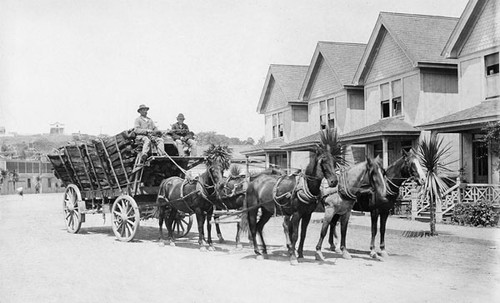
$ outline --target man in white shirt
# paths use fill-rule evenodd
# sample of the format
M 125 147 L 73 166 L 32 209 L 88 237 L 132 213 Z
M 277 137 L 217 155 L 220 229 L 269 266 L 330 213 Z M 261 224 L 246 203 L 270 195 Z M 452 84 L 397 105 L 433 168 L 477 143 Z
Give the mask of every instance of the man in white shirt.
M 136 139 L 143 143 L 142 152 L 141 156 L 143 161 L 147 159 L 150 148 L 151 141 L 154 141 L 160 155 L 165 155 L 164 145 L 164 141 L 162 137 L 162 133 L 155 125 L 151 118 L 147 117 L 147 113 L 149 109 L 145 104 L 141 104 L 137 110 L 141 115 L 135 120 L 134 127 L 134 131 L 137 135 Z

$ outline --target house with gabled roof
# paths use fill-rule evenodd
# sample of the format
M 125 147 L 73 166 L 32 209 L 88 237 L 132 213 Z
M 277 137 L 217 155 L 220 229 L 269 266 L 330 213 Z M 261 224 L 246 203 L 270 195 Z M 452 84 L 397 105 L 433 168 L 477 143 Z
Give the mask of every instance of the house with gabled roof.
M 414 147 L 422 134 L 415 126 L 458 110 L 458 80 L 456 60 L 441 57 L 441 52 L 459 19 L 449 17 L 381 12 L 379 16 L 353 78 L 353 83 L 364 87 L 364 125 L 355 130 L 343 134 L 342 139 L 349 144 L 364 144 L 367 148 L 367 154 L 382 156 L 385 168 L 400 156 L 402 150 Z M 457 149 L 458 137 L 451 135 L 445 139 L 453 143 L 452 148 Z
M 319 142 L 319 131 L 326 128 L 336 128 L 339 134 L 358 128 L 365 119 L 363 92 L 363 87 L 354 85 L 352 81 L 358 63 L 364 52 L 366 45 L 359 43 L 331 42 L 319 41 L 317 45 L 299 94 L 299 101 L 308 104 L 308 119 L 309 123 L 308 134 L 282 146 L 283 149 L 288 151 L 291 159 L 290 163 L 292 168 L 305 168 L 309 155 L 306 151 Z
M 272 64 L 269 68 L 259 102 L 257 108 L 257 112 L 265 116 L 265 143 L 241 152 L 246 156 L 266 156 L 266 166 L 273 165 L 283 168 L 289 167 L 289 156 L 286 151 L 281 149 L 281 145 L 294 140 L 307 134 L 308 124 L 308 112 L 307 103 L 298 101 L 299 92 L 309 67 L 298 65 L 282 65 Z
M 500 83 L 499 62 L 500 40 L 500 23 L 497 18 L 500 7 L 499 2 L 494 0 L 470 0 L 466 7 L 443 49 L 442 54 L 444 58 L 457 60 L 458 68 L 458 87 L 459 93 L 458 106 L 454 112 L 420 124 L 421 129 L 441 134 L 451 133 L 459 134 L 460 138 L 459 164 L 462 172 L 462 177 L 465 182 L 479 184 L 500 184 L 500 177 L 497 168 L 499 159 L 488 146 L 483 143 L 484 132 L 482 128 L 489 122 L 500 122 Z

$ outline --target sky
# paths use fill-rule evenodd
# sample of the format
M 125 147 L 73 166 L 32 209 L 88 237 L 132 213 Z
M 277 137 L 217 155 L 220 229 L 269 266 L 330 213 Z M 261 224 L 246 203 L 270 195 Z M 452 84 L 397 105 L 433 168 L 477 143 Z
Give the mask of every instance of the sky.
M 231 137 L 260 139 L 264 134 L 264 117 L 256 111 L 270 64 L 309 65 L 318 41 L 367 43 L 380 11 L 450 16 L 459 17 L 466 6 L 467 0 L 383 0 L 379 1 L 357 0 L 77 0 L 0 0 L 0 124 L 8 133 L 31 134 L 48 133 L 52 122 L 64 123 L 66 134 L 79 132 L 93 135 L 102 134 L 112 135 L 133 127 L 139 105 L 144 104 L 150 107 L 149 114 L 161 129 L 167 130 L 181 111 L 186 117 L 185 123 L 195 132 L 212 131 Z

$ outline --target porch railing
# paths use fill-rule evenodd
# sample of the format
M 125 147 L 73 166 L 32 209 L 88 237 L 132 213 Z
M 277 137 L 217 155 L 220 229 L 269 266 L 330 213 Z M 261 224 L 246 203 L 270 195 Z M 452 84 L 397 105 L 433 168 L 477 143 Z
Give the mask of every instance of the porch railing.
M 500 184 L 484 184 L 462 183 L 458 177 L 456 183 L 445 192 L 436 202 L 436 218 L 438 222 L 442 221 L 442 217 L 452 212 L 457 203 L 469 203 L 481 201 L 481 200 L 490 201 L 497 204 L 500 204 Z M 424 197 L 420 192 L 420 187 L 417 187 L 415 183 L 406 183 L 401 189 L 401 200 L 411 201 L 411 217 L 414 219 L 423 213 L 429 210 L 429 205 L 428 197 Z

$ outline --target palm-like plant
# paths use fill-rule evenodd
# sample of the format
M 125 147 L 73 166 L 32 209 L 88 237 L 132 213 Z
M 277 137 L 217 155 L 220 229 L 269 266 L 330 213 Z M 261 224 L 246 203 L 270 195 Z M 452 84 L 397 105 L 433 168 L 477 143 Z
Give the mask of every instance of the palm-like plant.
M 436 201 L 441 198 L 444 193 L 448 188 L 448 186 L 443 179 L 447 178 L 446 175 L 450 170 L 445 166 L 449 164 L 444 162 L 449 156 L 450 147 L 449 144 L 443 144 L 443 139 L 438 139 L 436 135 L 432 134 L 429 139 L 424 139 L 419 146 L 419 152 L 418 154 L 422 165 L 426 170 L 426 179 L 422 189 L 424 197 L 429 199 L 430 223 L 430 236 L 437 235 L 435 228 L 436 218 Z

